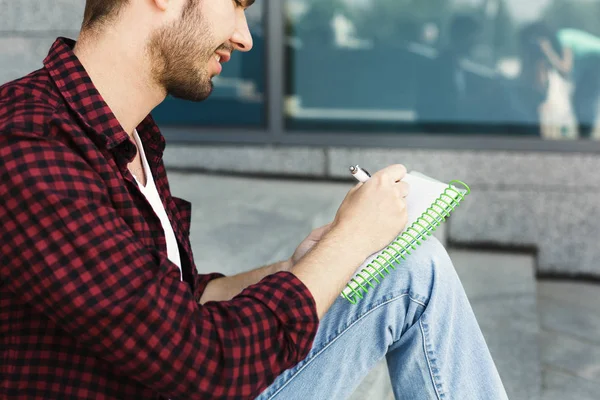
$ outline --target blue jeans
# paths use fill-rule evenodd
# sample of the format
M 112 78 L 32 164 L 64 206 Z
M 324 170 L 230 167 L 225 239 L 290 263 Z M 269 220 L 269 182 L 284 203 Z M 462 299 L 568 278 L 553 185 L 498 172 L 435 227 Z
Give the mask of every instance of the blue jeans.
M 294 367 L 283 372 L 257 399 L 264 400 L 271 399 L 282 400 L 305 399 L 318 400 L 335 400 L 348 398 L 372 368 L 385 357 L 396 399 L 480 399 L 484 400 L 507 399 L 505 390 L 461 283 L 443 246 L 431 236 L 413 254 L 354 306 L 340 297 L 322 319 L 312 350 L 304 360 Z

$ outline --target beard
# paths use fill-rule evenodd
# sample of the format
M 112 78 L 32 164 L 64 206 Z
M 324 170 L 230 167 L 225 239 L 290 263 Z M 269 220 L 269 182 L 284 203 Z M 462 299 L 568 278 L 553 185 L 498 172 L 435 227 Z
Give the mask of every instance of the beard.
M 153 34 L 148 45 L 148 52 L 151 62 L 151 68 L 154 81 L 159 85 L 164 88 L 167 94 L 180 99 L 194 101 L 203 101 L 209 97 L 213 89 L 212 77 L 208 70 L 208 65 L 215 55 L 215 51 L 221 48 L 227 48 L 227 44 L 215 47 L 213 38 L 207 24 L 203 23 L 197 0 L 190 0 L 186 6 L 179 21 L 171 26 L 162 28 Z

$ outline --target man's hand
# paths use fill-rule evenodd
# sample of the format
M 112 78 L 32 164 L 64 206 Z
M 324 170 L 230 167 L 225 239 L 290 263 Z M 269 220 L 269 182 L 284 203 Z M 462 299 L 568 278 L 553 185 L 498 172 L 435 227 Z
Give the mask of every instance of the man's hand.
M 316 229 L 311 232 L 301 243 L 297 248 L 292 256 L 290 260 L 291 262 L 290 268 L 292 267 L 305 255 L 321 240 L 324 235 L 328 233 L 331 228 L 331 223 Z
M 374 174 L 367 182 L 358 184 L 350 190 L 339 208 L 328 232 L 325 226 L 307 238 L 305 246 L 301 245 L 298 254 L 307 247 L 311 249 L 294 266 L 291 271 L 307 286 L 315 300 L 319 319 L 323 316 L 339 295 L 356 270 L 367 257 L 387 245 L 406 226 L 407 218 L 406 197 L 409 191 L 408 184 L 402 181 L 406 174 L 406 168 L 401 165 L 392 165 Z

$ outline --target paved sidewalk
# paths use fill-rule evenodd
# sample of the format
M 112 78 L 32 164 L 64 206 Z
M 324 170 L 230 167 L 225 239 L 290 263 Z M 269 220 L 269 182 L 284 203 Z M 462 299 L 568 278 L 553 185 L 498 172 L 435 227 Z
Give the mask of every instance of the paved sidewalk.
M 533 257 L 515 254 L 448 249 L 474 309 L 511 400 L 558 400 L 597 400 L 600 386 L 600 313 L 596 304 L 600 294 L 600 284 L 578 284 L 566 282 L 535 282 Z M 352 184 L 234 177 L 168 172 L 173 193 L 192 202 L 193 208 L 191 238 L 198 267 L 201 272 L 219 271 L 229 275 L 289 257 L 301 240 L 314 228 L 329 222 Z M 392 400 L 387 372 L 383 363 L 365 379 L 351 400 Z
M 540 343 L 542 357 L 544 400 L 574 399 L 579 400 L 594 400 L 600 398 L 600 309 L 597 304 L 600 297 L 600 284 L 562 281 L 541 281 L 538 285 L 538 305 L 542 331 Z

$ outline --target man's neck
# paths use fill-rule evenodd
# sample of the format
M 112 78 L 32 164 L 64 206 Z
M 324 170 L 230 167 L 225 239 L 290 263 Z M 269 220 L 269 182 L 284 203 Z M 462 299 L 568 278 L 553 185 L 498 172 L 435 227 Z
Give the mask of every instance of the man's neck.
M 116 27 L 107 32 L 93 36 L 82 34 L 74 50 L 76 55 L 86 70 L 95 86 L 125 131 L 132 137 L 134 130 L 151 111 L 166 98 L 166 93 L 152 81 L 150 66 L 145 51 L 145 42 L 139 38 L 134 37 L 126 32 L 118 32 L 120 28 Z

